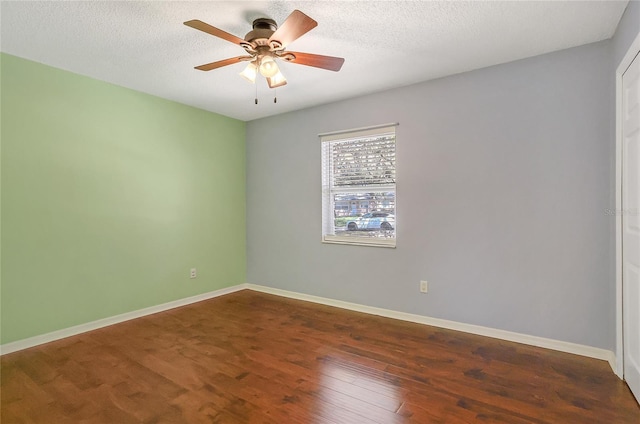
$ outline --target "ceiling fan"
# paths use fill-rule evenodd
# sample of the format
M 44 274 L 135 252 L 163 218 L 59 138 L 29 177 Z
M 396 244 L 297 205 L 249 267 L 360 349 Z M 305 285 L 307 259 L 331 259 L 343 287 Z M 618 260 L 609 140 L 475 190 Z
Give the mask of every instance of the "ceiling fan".
M 316 21 L 298 10 L 294 10 L 280 26 L 272 19 L 260 18 L 253 21 L 253 29 L 242 39 L 199 20 L 191 20 L 183 23 L 188 26 L 226 40 L 243 47 L 248 55 L 234 57 L 198 66 L 194 69 L 207 71 L 244 61 L 249 62 L 246 68 L 239 74 L 254 84 L 258 72 L 265 77 L 270 88 L 280 87 L 288 83 L 276 64 L 276 59 L 280 59 L 288 62 L 335 71 L 340 71 L 345 59 L 336 57 L 289 51 L 284 51 L 288 45 L 318 25 Z

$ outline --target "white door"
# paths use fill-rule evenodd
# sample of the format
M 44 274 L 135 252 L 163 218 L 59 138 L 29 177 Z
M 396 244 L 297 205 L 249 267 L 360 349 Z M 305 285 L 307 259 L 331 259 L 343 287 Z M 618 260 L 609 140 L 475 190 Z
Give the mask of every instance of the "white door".
M 622 244 L 623 312 L 624 368 L 624 377 L 636 398 L 640 401 L 640 59 L 637 55 L 622 77 L 622 233 Z

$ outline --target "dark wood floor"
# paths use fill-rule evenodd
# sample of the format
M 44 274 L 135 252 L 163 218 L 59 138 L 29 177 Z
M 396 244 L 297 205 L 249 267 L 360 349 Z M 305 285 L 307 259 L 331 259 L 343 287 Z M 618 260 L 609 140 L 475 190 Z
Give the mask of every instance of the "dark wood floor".
M 512 423 L 588 423 L 601 424 L 640 423 L 640 409 L 625 384 L 617 379 L 606 362 L 508 342 L 322 306 L 249 291 L 244 291 L 3 356 L 1 360 L 1 414 L 3 423 L 306 423 Z

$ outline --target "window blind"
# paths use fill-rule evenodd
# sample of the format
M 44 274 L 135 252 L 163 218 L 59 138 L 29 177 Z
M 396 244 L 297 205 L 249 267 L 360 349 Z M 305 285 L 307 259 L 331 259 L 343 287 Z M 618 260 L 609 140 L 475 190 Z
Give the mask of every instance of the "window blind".
M 322 225 L 324 242 L 386 246 L 395 247 L 396 136 L 394 124 L 324 134 L 320 135 L 322 150 Z

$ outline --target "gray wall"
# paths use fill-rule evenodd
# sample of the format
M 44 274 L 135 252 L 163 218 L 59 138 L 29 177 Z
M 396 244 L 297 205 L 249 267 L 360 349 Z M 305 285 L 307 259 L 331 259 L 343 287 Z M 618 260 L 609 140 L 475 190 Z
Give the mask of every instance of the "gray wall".
M 610 182 L 612 133 L 611 42 L 605 41 L 385 92 L 249 122 L 247 126 L 247 188 L 248 282 L 346 301 L 610 349 L 614 347 L 613 256 L 611 245 L 611 218 L 604 211 L 613 207 Z M 399 121 L 397 133 L 398 240 L 396 249 L 321 244 L 321 189 L 319 133 Z M 428 295 L 417 292 L 420 279 L 431 282 Z
M 640 31 L 640 0 L 632 0 L 629 3 L 622 17 L 613 40 L 613 48 L 614 64 L 616 68 L 626 53 L 629 47 Z

